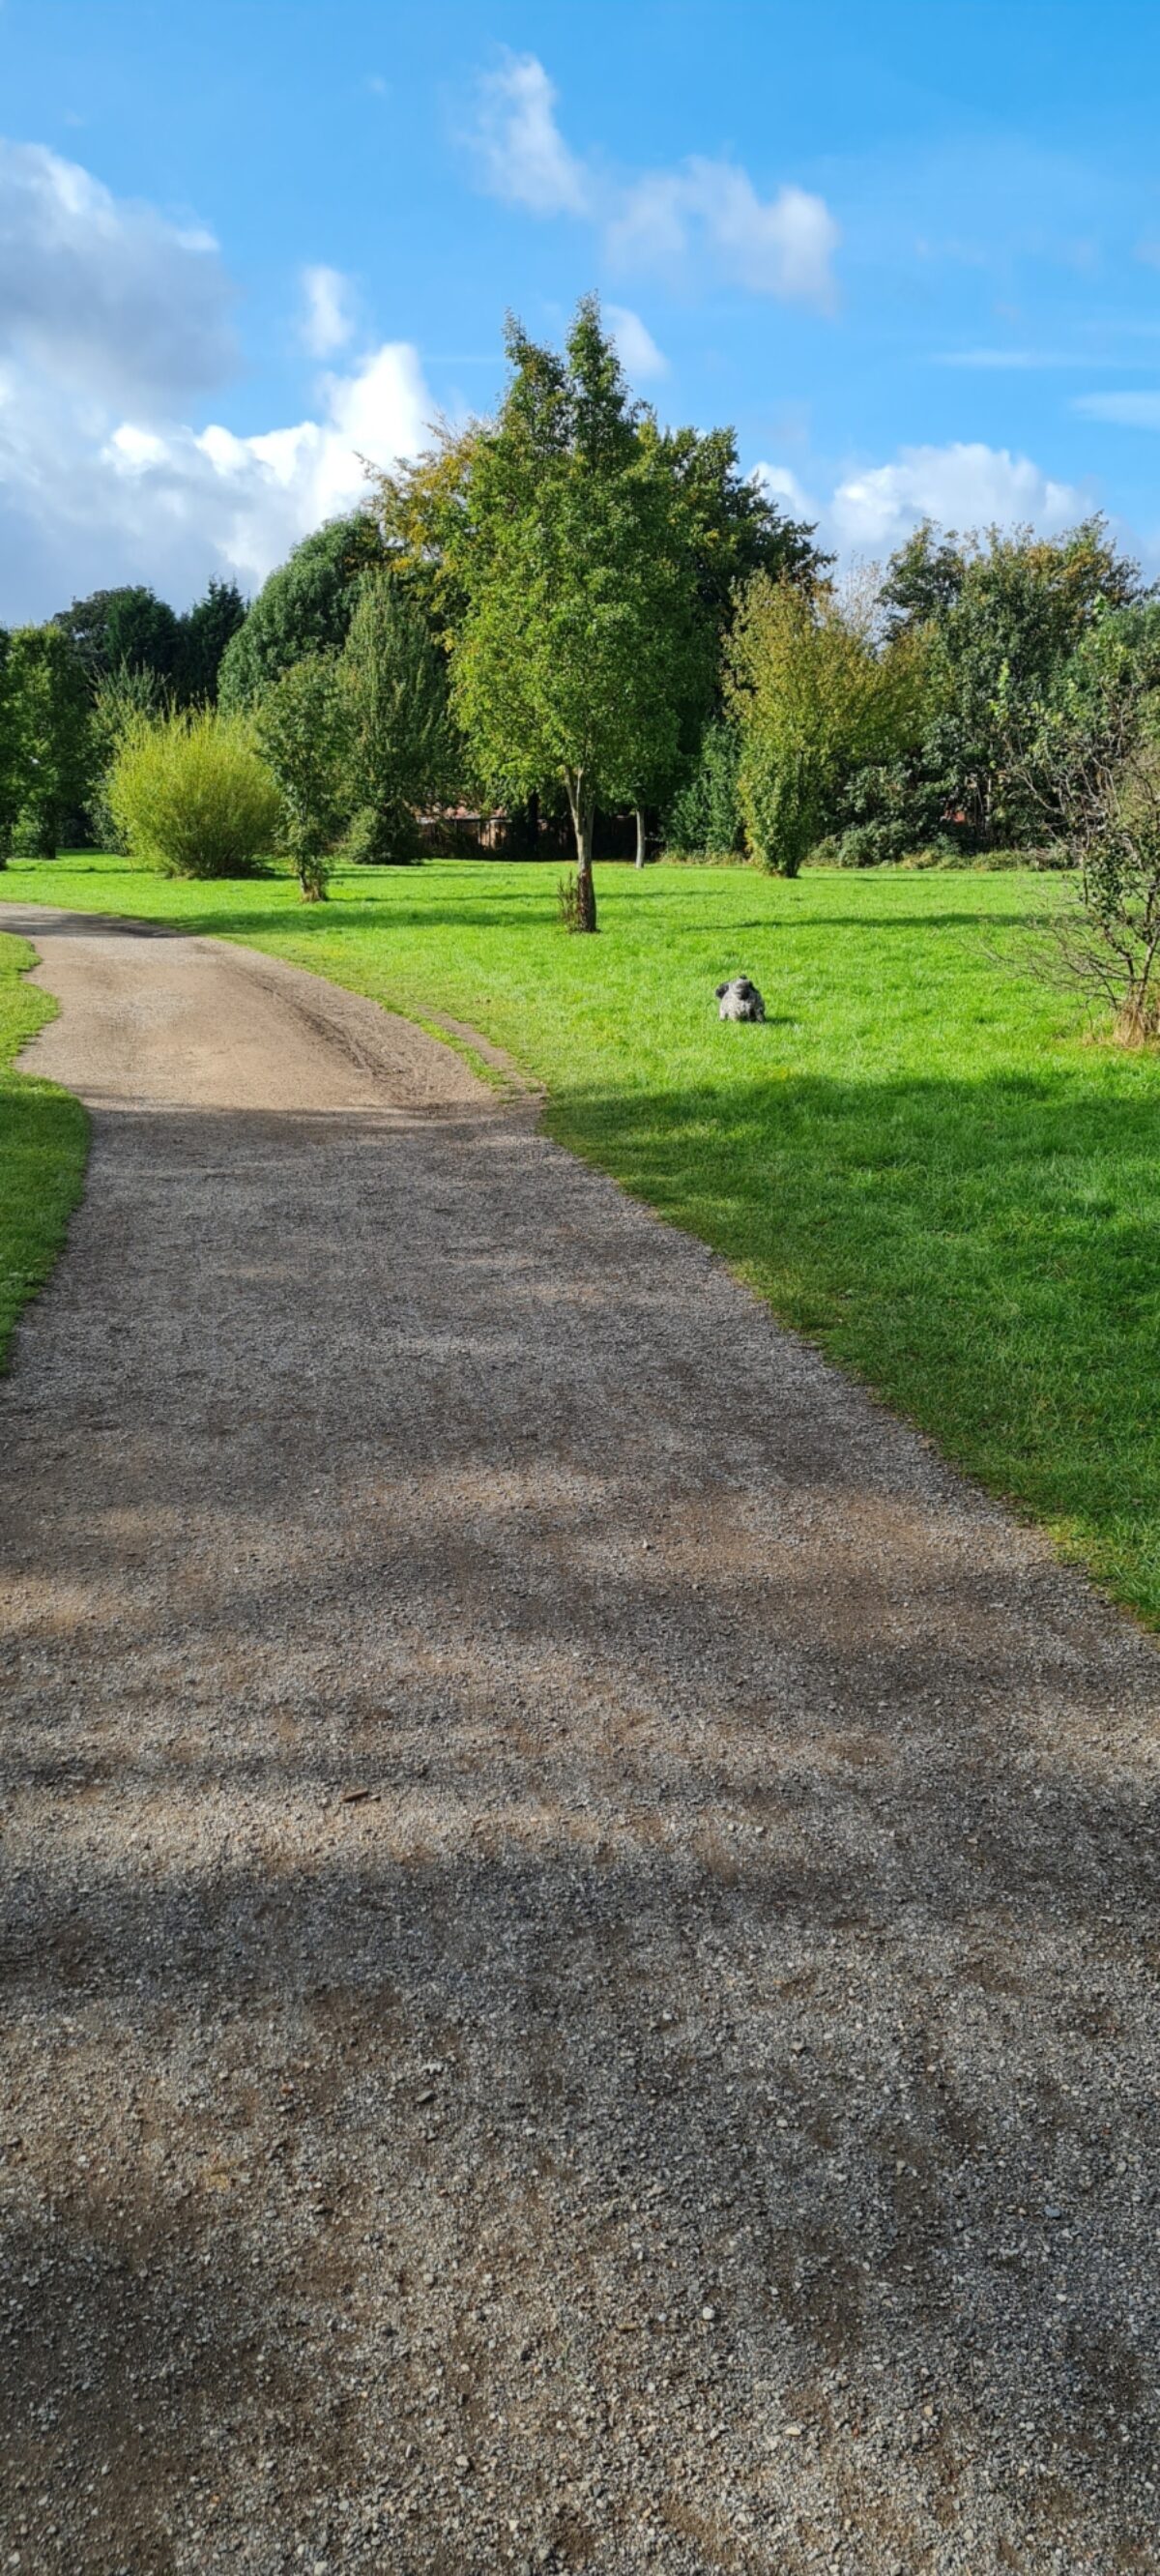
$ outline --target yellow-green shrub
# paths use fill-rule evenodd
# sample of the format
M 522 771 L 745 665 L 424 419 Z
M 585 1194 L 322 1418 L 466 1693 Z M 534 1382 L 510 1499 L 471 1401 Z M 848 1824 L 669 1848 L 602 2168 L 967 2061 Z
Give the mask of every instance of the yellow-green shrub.
M 165 874 L 198 879 L 249 874 L 259 859 L 276 845 L 280 820 L 279 794 L 247 719 L 201 708 L 132 719 L 120 739 L 108 779 L 108 801 L 115 825 L 130 855 Z

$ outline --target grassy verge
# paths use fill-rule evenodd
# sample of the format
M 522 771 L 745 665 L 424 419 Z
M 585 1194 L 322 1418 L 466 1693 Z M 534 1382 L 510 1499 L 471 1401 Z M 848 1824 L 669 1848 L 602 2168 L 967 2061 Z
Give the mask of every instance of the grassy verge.
M 454 861 L 414 871 L 340 871 L 328 906 L 306 911 L 282 880 L 199 887 L 160 882 L 110 861 L 11 869 L 12 896 L 162 918 L 265 948 L 421 1019 L 447 1011 L 509 1050 L 547 1089 L 551 1131 L 718 1249 L 782 1314 L 930 1431 L 948 1454 L 1042 1522 L 1122 1599 L 1160 1625 L 1160 1434 L 1155 1397 L 1160 1316 L 1160 1061 L 1092 1044 L 1082 1009 L 1030 980 L 1017 963 L 1028 923 L 1065 892 L 1043 876 L 811 873 L 792 885 L 723 869 L 599 870 L 602 935 L 570 941 L 555 926 L 555 870 Z M 770 1016 L 763 1029 L 719 1025 L 712 985 L 742 969 L 762 985 Z
M 16 1319 L 27 1300 L 46 1279 L 61 1246 L 70 1212 L 80 1195 L 87 1143 L 87 1118 L 79 1103 L 52 1084 L 13 1071 L 13 1057 L 54 1012 L 51 999 L 22 980 L 35 957 L 27 941 L 0 933 L 0 1370 L 5 1366 Z

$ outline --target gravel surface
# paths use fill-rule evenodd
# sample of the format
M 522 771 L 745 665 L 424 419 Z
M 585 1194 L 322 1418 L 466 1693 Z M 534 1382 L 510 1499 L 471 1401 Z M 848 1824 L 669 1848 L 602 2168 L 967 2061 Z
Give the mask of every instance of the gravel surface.
M 0 1403 L 4 1803 L 0 2569 L 205 2576 L 221 2571 L 796 2571 L 1154 2570 L 1158 2567 L 1157 1650 L 1026 1531 L 768 1316 L 715 1259 L 537 1133 L 534 1102 L 485 1090 L 452 1052 L 372 1006 L 246 951 L 6 906 L 64 1007 L 28 1060 L 83 1094 L 95 1113 L 89 1185 L 54 1283 L 27 1316 Z

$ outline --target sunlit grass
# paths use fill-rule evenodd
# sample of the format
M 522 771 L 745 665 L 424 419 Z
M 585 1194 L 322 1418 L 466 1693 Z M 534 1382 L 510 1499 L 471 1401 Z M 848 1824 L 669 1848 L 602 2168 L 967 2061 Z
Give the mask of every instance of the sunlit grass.
M 25 1302 L 46 1279 L 62 1243 L 69 1214 L 79 1195 L 86 1151 L 87 1121 L 78 1103 L 55 1086 L 13 1071 L 13 1056 L 54 1013 L 52 1001 L 22 979 L 35 954 L 25 940 L 0 933 L 0 1369 L 5 1365 L 15 1322 Z
M 1160 1061 L 1093 1042 L 1082 1006 L 1031 978 L 1020 961 L 1028 923 L 1062 895 L 1058 883 L 1033 875 L 808 874 L 793 885 L 731 870 L 600 869 L 601 936 L 569 940 L 556 926 L 555 871 L 489 862 L 435 863 L 421 870 L 340 870 L 328 906 L 306 910 L 286 880 L 186 886 L 89 859 L 11 869 L 4 890 L 17 897 L 159 918 L 248 941 L 421 1018 L 446 1010 L 507 1049 L 547 1087 L 551 1132 L 719 1249 L 776 1309 L 935 1435 L 945 1452 L 1042 1521 L 1123 1599 L 1160 1623 L 1160 1444 L 1155 1397 L 1160 1319 Z M 717 1023 L 713 984 L 743 969 L 761 984 L 770 1016 L 764 1029 Z

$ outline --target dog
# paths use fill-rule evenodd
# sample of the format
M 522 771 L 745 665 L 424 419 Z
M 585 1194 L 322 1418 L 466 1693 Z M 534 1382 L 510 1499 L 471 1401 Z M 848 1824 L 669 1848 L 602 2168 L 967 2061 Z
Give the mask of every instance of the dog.
M 759 990 L 747 976 L 740 976 L 715 987 L 719 1005 L 719 1017 L 721 1021 L 765 1022 L 765 1005 Z

